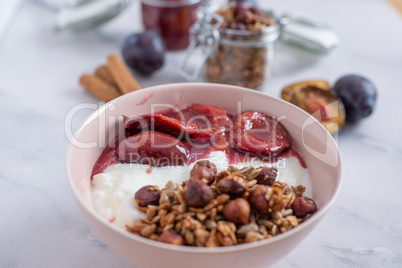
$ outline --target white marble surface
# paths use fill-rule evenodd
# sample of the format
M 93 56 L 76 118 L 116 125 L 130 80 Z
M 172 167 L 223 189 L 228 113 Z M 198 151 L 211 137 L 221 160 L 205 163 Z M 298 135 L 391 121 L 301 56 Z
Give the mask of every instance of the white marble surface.
M 66 113 L 78 103 L 98 103 L 78 85 L 78 78 L 83 72 L 92 71 L 105 60 L 107 54 L 119 51 L 119 46 L 126 35 L 139 28 L 138 10 L 135 4 L 124 15 L 97 31 L 74 36 L 54 31 L 55 7 L 63 1 L 49 0 L 46 7 L 38 1 L 23 1 L 7 26 L 0 44 L 0 105 L 1 109 L 0 182 L 0 267 L 131 267 L 98 238 L 83 217 L 69 191 L 64 172 L 64 159 L 68 143 L 64 131 Z M 297 10 L 327 21 L 340 36 L 341 43 L 337 49 L 325 56 L 317 56 L 279 44 L 275 74 L 265 92 L 277 96 L 284 85 L 300 79 L 324 78 L 332 82 L 345 73 L 360 73 L 373 80 L 379 91 L 378 105 L 373 116 L 355 125 L 347 125 L 337 136 L 344 163 L 344 181 L 339 197 L 325 218 L 305 241 L 274 267 L 402 267 L 402 203 L 400 199 L 402 184 L 401 168 L 402 158 L 402 115 L 401 111 L 402 93 L 402 17 L 384 0 L 333 0 L 329 1 L 311 0 L 260 0 L 261 4 L 279 11 Z M 172 71 L 182 53 L 169 53 L 164 69 L 151 78 L 138 77 L 143 86 L 184 81 Z M 87 110 L 79 113 L 73 118 L 73 130 L 77 127 L 91 111 Z

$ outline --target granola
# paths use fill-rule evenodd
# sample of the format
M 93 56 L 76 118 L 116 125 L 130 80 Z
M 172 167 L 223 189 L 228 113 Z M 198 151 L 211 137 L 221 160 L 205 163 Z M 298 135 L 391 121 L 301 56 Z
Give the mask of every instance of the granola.
M 278 181 L 274 182 L 270 185 L 258 184 L 256 179 L 264 169 L 260 167 L 256 168 L 250 166 L 241 169 L 231 166 L 226 170 L 215 175 L 212 181 L 195 178 L 191 178 L 180 185 L 169 181 L 164 189 L 160 190 L 158 205 L 141 202 L 140 190 L 136 193 L 135 200 L 140 205 L 139 210 L 145 213 L 147 217 L 137 221 L 131 226 L 125 226 L 128 231 L 146 238 L 170 244 L 203 247 L 211 247 L 228 246 L 258 241 L 272 237 L 296 227 L 310 216 L 317 209 L 313 200 L 302 196 L 305 188 L 301 186 L 291 188 L 288 184 Z M 219 183 L 225 180 L 231 182 L 244 181 L 248 183 L 232 192 L 228 191 L 222 192 Z M 202 206 L 195 203 L 193 195 L 202 195 L 206 189 L 212 190 L 212 197 L 205 205 L 205 199 L 200 199 Z M 297 211 L 294 211 L 293 204 L 298 197 L 304 200 L 297 200 Z M 188 188 L 194 179 L 197 183 L 194 189 Z M 303 206 L 304 202 L 309 205 L 308 210 Z M 248 187 L 249 182 L 253 182 L 253 186 Z M 191 200 L 192 206 L 187 201 Z M 311 209 L 313 203 L 315 209 Z M 300 213 L 307 211 L 307 214 Z

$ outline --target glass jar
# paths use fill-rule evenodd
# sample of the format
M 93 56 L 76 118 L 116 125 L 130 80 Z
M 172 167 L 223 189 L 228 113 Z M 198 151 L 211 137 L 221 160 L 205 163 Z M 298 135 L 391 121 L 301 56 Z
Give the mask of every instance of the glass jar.
M 215 52 L 210 54 L 206 62 L 206 81 L 216 83 L 222 83 L 241 86 L 253 89 L 257 89 L 270 79 L 274 63 L 275 43 L 279 36 L 279 27 L 276 23 L 257 32 L 253 32 L 248 30 L 226 29 L 219 29 L 220 38 L 219 43 Z
M 207 82 L 220 83 L 235 85 L 246 87 L 253 89 L 257 89 L 264 85 L 270 78 L 274 64 L 275 44 L 280 34 L 281 27 L 270 12 L 256 11 L 263 20 L 247 26 L 241 23 L 233 24 L 228 20 L 227 16 L 231 17 L 234 16 L 228 13 L 224 14 L 217 12 L 211 13 L 206 9 L 201 7 L 198 16 L 198 22 L 193 25 L 190 30 L 191 36 L 191 41 L 185 55 L 180 62 L 178 66 L 177 71 L 181 76 L 190 81 L 197 79 L 203 68 L 206 64 L 206 73 L 205 78 Z M 223 9 L 224 13 L 228 10 Z
M 142 20 L 145 29 L 157 32 L 161 37 L 167 50 L 179 50 L 187 48 L 189 44 L 189 29 L 197 20 L 197 14 L 196 10 L 203 0 L 141 0 Z

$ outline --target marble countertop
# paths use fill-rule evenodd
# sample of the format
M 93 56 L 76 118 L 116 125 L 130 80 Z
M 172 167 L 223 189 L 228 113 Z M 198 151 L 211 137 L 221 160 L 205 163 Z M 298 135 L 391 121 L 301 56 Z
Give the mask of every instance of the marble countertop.
M 65 134 L 66 114 L 78 103 L 99 103 L 79 86 L 78 79 L 83 72 L 93 72 L 98 65 L 104 63 L 108 54 L 118 52 L 122 40 L 140 27 L 138 6 L 136 2 L 121 16 L 98 30 L 77 35 L 54 31 L 55 12 L 62 1 L 26 0 L 15 6 L 0 35 L 0 105 L 1 109 L 0 154 L 0 224 L 0 267 L 131 267 L 99 239 L 83 217 L 71 194 L 65 177 L 64 162 L 68 141 Z M 309 237 L 274 267 L 402 267 L 402 203 L 397 197 L 401 195 L 402 179 L 400 168 L 402 161 L 402 144 L 400 136 L 402 132 L 402 17 L 386 0 L 341 0 L 333 1 L 305 0 L 272 0 L 260 4 L 282 13 L 288 10 L 296 10 L 327 22 L 339 35 L 341 42 L 335 50 L 325 55 L 318 55 L 278 43 L 274 75 L 270 83 L 261 90 L 277 97 L 282 87 L 294 81 L 317 78 L 326 79 L 332 83 L 343 74 L 356 73 L 369 77 L 377 86 L 379 96 L 376 110 L 372 116 L 354 125 L 347 124 L 336 137 L 343 157 L 344 177 L 341 192 L 330 211 Z M 185 81 L 173 71 L 183 52 L 168 53 L 164 68 L 151 78 L 137 77 L 142 86 Z M 71 130 L 75 130 L 92 110 L 87 109 L 74 114 Z

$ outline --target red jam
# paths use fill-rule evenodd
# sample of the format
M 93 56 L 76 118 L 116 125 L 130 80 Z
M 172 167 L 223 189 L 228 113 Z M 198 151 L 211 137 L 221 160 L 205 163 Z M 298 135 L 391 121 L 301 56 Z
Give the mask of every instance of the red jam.
M 187 48 L 189 44 L 190 35 L 189 30 L 192 25 L 197 21 L 197 15 L 196 10 L 202 0 L 141 0 L 142 14 L 142 19 L 145 29 L 157 32 L 161 37 L 167 50 L 179 50 Z
M 280 158 L 293 156 L 299 159 L 301 166 L 306 167 L 305 163 L 296 149 L 292 144 L 291 138 L 285 128 L 275 119 L 263 113 L 252 111 L 244 112 L 237 116 L 227 114 L 222 108 L 205 105 L 195 104 L 189 105 L 180 104 L 156 114 L 134 115 L 125 117 L 125 129 L 106 147 L 94 166 L 91 177 L 104 171 L 108 166 L 118 163 L 136 163 L 154 166 L 178 166 L 187 165 L 201 159 L 205 159 L 212 151 L 221 151 L 225 152 L 230 165 L 247 161 L 256 157 L 263 161 L 274 163 Z

